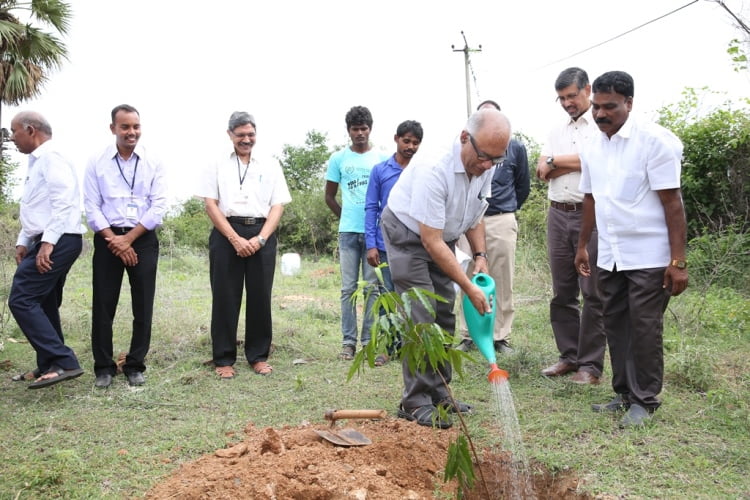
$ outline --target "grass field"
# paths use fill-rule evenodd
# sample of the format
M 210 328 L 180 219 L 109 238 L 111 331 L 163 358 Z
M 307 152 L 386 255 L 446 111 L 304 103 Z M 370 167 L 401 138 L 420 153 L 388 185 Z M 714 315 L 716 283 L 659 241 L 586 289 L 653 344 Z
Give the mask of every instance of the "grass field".
M 238 378 L 222 383 L 203 362 L 210 360 L 208 262 L 206 256 L 173 248 L 163 248 L 158 277 L 154 333 L 144 388 L 132 389 L 120 375 L 109 390 L 95 390 L 89 337 L 91 292 L 90 252 L 81 256 L 69 276 L 62 311 L 67 342 L 75 349 L 87 373 L 81 378 L 46 390 L 28 391 L 23 383 L 11 382 L 9 376 L 34 366 L 33 352 L 11 319 L 3 328 L 0 424 L 0 499 L 47 498 L 136 498 L 179 465 L 237 440 L 248 421 L 258 426 L 298 425 L 303 422 L 321 422 L 326 409 L 346 407 L 385 408 L 394 416 L 401 392 L 400 366 L 394 362 L 346 381 L 349 363 L 337 360 L 340 347 L 338 266 L 333 260 L 303 260 L 301 274 L 290 278 L 277 273 L 274 295 L 274 375 L 256 377 L 247 363 L 238 361 Z M 522 245 L 517 253 L 517 315 L 511 340 L 516 353 L 500 358 L 500 365 L 509 371 L 527 454 L 553 471 L 572 470 L 581 478 L 581 489 L 593 495 L 606 494 L 621 498 L 750 498 L 750 441 L 750 309 L 747 298 L 728 290 L 694 287 L 672 302 L 666 316 L 665 348 L 666 378 L 662 406 L 651 425 L 641 430 L 620 430 L 615 417 L 591 413 L 590 404 L 610 399 L 608 364 L 601 386 L 584 387 L 539 376 L 539 371 L 557 358 L 548 320 L 549 278 L 545 259 Z M 491 391 L 485 379 L 485 365 L 470 363 L 452 385 L 456 396 L 475 404 L 479 411 L 468 419 L 473 437 L 480 442 L 489 438 Z M 116 322 L 115 351 L 127 350 L 130 324 L 129 293 L 125 287 Z M 5 260 L 2 273 L 4 302 L 13 265 Z

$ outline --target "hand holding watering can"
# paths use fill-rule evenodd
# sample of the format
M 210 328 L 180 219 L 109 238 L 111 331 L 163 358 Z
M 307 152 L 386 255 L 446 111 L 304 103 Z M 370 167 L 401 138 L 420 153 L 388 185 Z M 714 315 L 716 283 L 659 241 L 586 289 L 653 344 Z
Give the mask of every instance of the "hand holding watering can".
M 490 363 L 491 368 L 488 378 L 491 383 L 499 383 L 508 379 L 508 372 L 498 368 L 494 346 L 493 335 L 496 310 L 495 289 L 495 283 L 491 276 L 484 273 L 477 273 L 472 279 L 472 283 L 478 287 L 484 294 L 491 308 L 491 312 L 478 312 L 467 293 L 463 297 L 463 310 L 470 336 L 482 354 Z

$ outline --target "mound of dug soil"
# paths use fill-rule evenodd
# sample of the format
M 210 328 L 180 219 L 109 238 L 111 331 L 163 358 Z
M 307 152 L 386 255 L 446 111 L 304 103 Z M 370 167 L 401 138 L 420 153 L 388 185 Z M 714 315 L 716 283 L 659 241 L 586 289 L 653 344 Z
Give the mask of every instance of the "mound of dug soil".
M 148 499 L 235 499 L 239 498 L 319 500 L 358 499 L 432 499 L 439 491 L 441 498 L 454 497 L 457 487 L 455 481 L 445 483 L 441 479 L 447 456 L 448 445 L 456 439 L 456 429 L 442 431 L 420 426 L 403 420 L 390 418 L 380 421 L 344 421 L 333 429 L 353 428 L 373 440 L 371 445 L 351 447 L 336 446 L 320 437 L 314 429 L 332 430 L 325 425 L 257 429 L 251 424 L 245 428 L 245 440 L 184 465 L 145 494 Z M 532 480 L 537 498 L 571 499 L 584 497 L 576 493 L 577 479 L 570 476 L 552 476 L 539 470 L 533 470 Z M 492 498 L 508 498 L 510 473 L 507 458 L 484 452 L 480 466 Z M 466 497 L 473 499 L 488 498 L 486 490 L 478 487 Z

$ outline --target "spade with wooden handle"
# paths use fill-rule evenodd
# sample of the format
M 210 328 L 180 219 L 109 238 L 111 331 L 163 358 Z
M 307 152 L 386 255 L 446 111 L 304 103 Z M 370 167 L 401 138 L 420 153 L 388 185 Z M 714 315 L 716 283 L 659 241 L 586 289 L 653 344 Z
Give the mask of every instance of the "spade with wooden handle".
M 349 428 L 334 430 L 335 426 L 336 420 L 347 419 L 381 419 L 387 416 L 386 410 L 364 410 L 332 410 L 326 411 L 324 417 L 331 422 L 330 426 L 330 430 L 314 430 L 318 435 L 335 445 L 342 446 L 359 446 L 368 445 L 373 442 L 357 430 Z

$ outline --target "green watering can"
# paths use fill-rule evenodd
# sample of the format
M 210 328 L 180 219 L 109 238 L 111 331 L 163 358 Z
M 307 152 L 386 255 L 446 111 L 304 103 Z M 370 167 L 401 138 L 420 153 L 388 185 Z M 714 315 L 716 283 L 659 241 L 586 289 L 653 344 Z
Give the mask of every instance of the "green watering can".
M 475 308 L 467 295 L 463 294 L 463 311 L 470 336 L 481 353 L 490 362 L 490 371 L 487 379 L 492 383 L 500 383 L 508 379 L 509 375 L 507 371 L 498 368 L 494 344 L 493 334 L 496 311 L 496 299 L 495 283 L 492 277 L 484 273 L 475 274 L 471 281 L 484 292 L 486 298 L 492 309 L 490 313 L 482 314 Z

